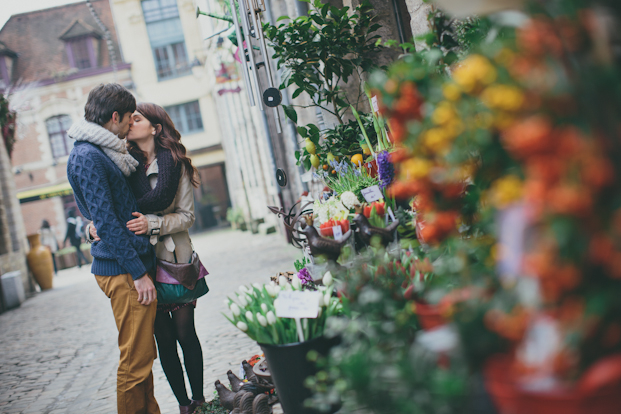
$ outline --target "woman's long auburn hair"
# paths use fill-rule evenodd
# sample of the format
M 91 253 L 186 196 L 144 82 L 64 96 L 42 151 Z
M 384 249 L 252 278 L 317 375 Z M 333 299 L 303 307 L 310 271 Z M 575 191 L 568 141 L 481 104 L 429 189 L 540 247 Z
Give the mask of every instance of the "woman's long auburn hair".
M 155 127 L 159 124 L 162 127 L 156 133 L 154 138 L 156 154 L 159 149 L 166 149 L 170 151 L 175 162 L 182 162 L 185 168 L 185 172 L 194 187 L 198 187 L 199 183 L 197 170 L 192 164 L 191 159 L 186 156 L 186 148 L 180 141 L 181 135 L 175 127 L 173 122 L 167 112 L 161 106 L 151 103 L 139 103 L 135 109 L 141 114 Z M 141 150 L 135 142 L 128 141 L 128 151 L 137 159 L 145 162 L 147 158 L 145 153 Z

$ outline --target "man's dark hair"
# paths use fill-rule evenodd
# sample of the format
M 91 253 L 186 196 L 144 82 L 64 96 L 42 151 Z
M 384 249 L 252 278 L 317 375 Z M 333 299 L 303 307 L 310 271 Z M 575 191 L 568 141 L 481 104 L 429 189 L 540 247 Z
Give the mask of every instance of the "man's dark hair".
M 111 119 L 114 112 L 118 112 L 122 120 L 127 111 L 133 113 L 136 109 L 136 101 L 133 95 L 124 87 L 115 83 L 108 84 L 101 84 L 90 91 L 87 102 L 85 106 L 85 119 L 90 122 L 96 123 L 102 126 Z

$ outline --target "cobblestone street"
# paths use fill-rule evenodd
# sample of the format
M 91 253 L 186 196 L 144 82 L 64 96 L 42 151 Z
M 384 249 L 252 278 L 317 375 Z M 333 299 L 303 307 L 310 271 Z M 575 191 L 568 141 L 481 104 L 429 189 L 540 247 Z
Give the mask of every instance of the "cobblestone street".
M 118 361 L 117 334 L 109 301 L 99 288 L 88 267 L 63 270 L 54 278 L 54 289 L 39 294 L 29 299 L 19 308 L 0 314 L 0 414 L 20 413 L 68 413 L 91 414 L 116 412 L 116 372 Z M 226 383 L 226 370 L 231 369 L 237 373 L 240 361 L 260 351 L 257 345 L 231 325 L 221 314 L 226 308 L 223 300 L 238 289 L 239 284 L 268 281 L 270 276 L 278 271 L 293 270 L 293 262 L 301 253 L 286 243 L 281 235 L 264 236 L 226 230 L 221 230 L 192 236 L 193 244 L 210 274 L 207 279 L 211 291 L 197 303 L 196 324 L 204 355 L 205 396 L 209 399 L 213 398 L 215 380 L 219 379 Z M 163 373 L 159 360 L 154 362 L 155 393 L 163 414 L 178 412 L 177 403 Z

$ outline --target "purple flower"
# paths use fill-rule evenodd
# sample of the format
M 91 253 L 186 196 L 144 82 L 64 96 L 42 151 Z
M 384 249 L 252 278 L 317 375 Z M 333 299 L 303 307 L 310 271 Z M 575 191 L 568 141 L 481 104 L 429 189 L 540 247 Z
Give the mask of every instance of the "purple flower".
M 312 282 L 313 282 L 313 280 L 310 274 L 306 268 L 302 268 L 298 273 L 298 277 L 303 285 L 306 285 Z
M 380 188 L 384 189 L 391 184 L 394 179 L 394 166 L 390 160 L 390 156 L 388 151 L 383 151 L 377 155 L 377 160 L 378 170 L 380 181 Z

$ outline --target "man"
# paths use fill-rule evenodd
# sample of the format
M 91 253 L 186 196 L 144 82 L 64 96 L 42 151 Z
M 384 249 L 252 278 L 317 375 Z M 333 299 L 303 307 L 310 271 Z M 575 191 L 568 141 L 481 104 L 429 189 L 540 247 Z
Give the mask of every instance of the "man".
M 117 378 L 117 408 L 119 414 L 160 413 L 153 391 L 152 363 L 156 356 L 153 325 L 156 314 L 156 291 L 151 277 L 147 272 L 155 273 L 155 255 L 147 237 L 136 235 L 127 229 L 126 223 L 134 218 L 131 213 L 138 211 L 137 203 L 126 178 L 136 169 L 138 162 L 127 153 L 124 140 L 132 124 L 132 115 L 136 108 L 135 99 L 127 89 L 117 84 L 98 85 L 89 94 L 85 109 L 85 120 L 78 121 L 68 130 L 68 135 L 77 141 L 68 159 L 67 174 L 79 208 L 84 217 L 94 222 L 99 238 L 91 247 L 93 259 L 91 270 L 104 293 L 109 297 L 119 334 L 118 345 L 121 352 Z

